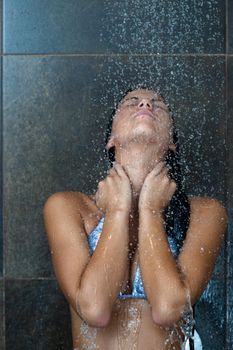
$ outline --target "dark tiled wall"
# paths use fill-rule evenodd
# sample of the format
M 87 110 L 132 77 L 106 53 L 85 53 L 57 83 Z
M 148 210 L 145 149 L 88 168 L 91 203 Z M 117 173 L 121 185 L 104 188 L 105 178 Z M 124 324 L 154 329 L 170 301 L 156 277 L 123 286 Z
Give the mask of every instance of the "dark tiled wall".
M 217 198 L 228 207 L 230 214 L 230 224 L 227 238 L 223 244 L 212 278 L 197 304 L 196 313 L 196 324 L 205 349 L 220 350 L 229 350 L 233 347 L 232 282 L 232 180 L 230 176 L 233 165 L 231 152 L 232 108 L 232 60 L 232 38 L 230 30 L 225 31 L 226 9 L 230 19 L 233 10 L 231 2 L 226 8 L 223 0 L 202 1 L 146 1 L 118 2 L 112 0 L 96 1 L 61 1 L 5 0 L 3 8 L 3 172 L 4 194 L 3 208 L 4 222 L 4 275 L 0 282 L 0 302 L 5 306 L 0 316 L 3 321 L 0 334 L 5 332 L 6 338 L 0 345 L 0 349 L 11 349 L 17 345 L 17 349 L 71 349 L 71 332 L 68 306 L 55 280 L 43 224 L 42 212 L 43 204 L 50 194 L 58 191 L 73 190 L 92 193 L 96 188 L 97 183 L 106 174 L 107 162 L 103 152 L 106 128 L 109 116 L 118 99 L 121 92 L 139 83 L 158 89 L 166 96 L 173 111 L 179 133 L 186 189 L 189 195 L 205 195 Z M 225 55 L 225 45 L 230 53 Z
M 227 27 L 226 58 L 227 62 L 226 67 L 226 81 L 227 85 L 226 92 L 226 114 L 228 126 L 227 131 L 227 153 L 228 161 L 227 178 L 228 200 L 229 226 L 228 228 L 227 257 L 227 289 L 226 293 L 227 303 L 227 334 L 226 341 L 229 349 L 233 347 L 233 301 L 233 227 L 232 223 L 233 213 L 233 179 L 232 175 L 233 163 L 233 149 L 232 145 L 233 133 L 233 54 L 233 2 L 229 0 L 227 2 Z
M 142 5 L 140 0 L 129 1 L 125 0 L 115 2 L 111 0 L 98 1 L 72 0 L 67 2 L 54 0 L 46 1 L 25 0 L 21 1 L 14 0 L 10 1 L 5 0 L 4 4 L 5 8 L 4 31 L 4 52 L 13 54 L 18 53 L 95 53 L 140 53 L 144 54 L 153 53 L 176 53 L 224 53 L 224 26 L 225 2 L 221 0 L 201 1 L 195 1 L 185 0 L 181 2 L 168 0 L 152 2 L 144 0 Z

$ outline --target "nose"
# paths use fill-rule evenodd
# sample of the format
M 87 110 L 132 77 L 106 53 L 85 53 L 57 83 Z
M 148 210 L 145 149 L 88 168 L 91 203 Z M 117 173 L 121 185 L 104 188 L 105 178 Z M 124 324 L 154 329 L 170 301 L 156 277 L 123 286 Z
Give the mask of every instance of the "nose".
M 138 107 L 143 108 L 150 108 L 148 109 L 152 110 L 152 107 L 153 109 L 152 102 L 148 99 L 144 98 L 139 102 Z

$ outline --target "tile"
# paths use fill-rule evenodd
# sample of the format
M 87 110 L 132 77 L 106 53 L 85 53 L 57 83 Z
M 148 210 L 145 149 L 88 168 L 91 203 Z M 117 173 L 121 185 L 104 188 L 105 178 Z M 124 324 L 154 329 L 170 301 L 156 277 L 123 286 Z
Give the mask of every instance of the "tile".
M 225 246 L 227 238 L 227 232 L 225 237 L 226 238 L 222 240 L 222 244 L 221 245 L 219 254 L 216 261 L 214 270 L 212 274 L 212 278 L 221 278 L 221 277 L 226 275 L 226 262 L 227 258 L 225 255 Z
M 227 85 L 228 89 L 227 93 L 228 97 L 227 105 L 228 109 L 227 124 L 227 154 L 228 158 L 227 171 L 227 181 L 228 199 L 228 203 L 227 207 L 228 211 L 228 226 L 227 249 L 227 269 L 228 269 L 227 273 L 228 277 L 233 277 L 233 179 L 232 175 L 233 167 L 233 147 L 232 143 L 233 133 L 233 57 L 227 57 L 228 77 L 228 83 Z
M 3 23 L 2 25 L 3 19 L 3 13 L 2 9 L 3 7 L 2 0 L 0 0 L 0 53 L 4 52 L 3 51 L 3 46 L 2 48 L 3 44 L 2 37 L 3 37 L 2 32 Z
M 20 2 L 16 0 L 4 0 L 4 53 L 138 53 L 142 54 L 173 53 L 224 53 L 225 2 L 221 0 L 202 1 L 194 2 L 187 0 L 181 2 L 168 0 L 152 2 L 148 0 L 144 0 L 143 4 L 138 0 L 132 2 L 107 0 L 101 1 L 82 0 L 78 1 L 72 0 L 65 2 L 61 0 L 40 1 L 26 0 Z
M 227 350 L 229 350 L 233 348 L 233 279 L 232 277 L 227 279 L 227 316 L 226 314 L 227 320 L 227 329 L 226 327 L 227 335 L 226 340 L 227 346 Z
M 72 343 L 71 324 L 68 304 L 59 289 L 55 281 L 49 280 L 6 280 L 6 349 L 13 349 L 17 346 L 17 350 L 29 350 L 33 349 L 44 350 L 55 350 L 53 349 L 66 350 L 72 348 Z
M 231 54 L 233 53 L 233 2 L 230 0 L 228 2 L 227 0 L 228 8 L 228 26 L 227 30 L 228 34 L 228 53 Z
M 216 57 L 123 57 L 50 57 L 6 56 L 4 60 L 4 89 L 3 93 L 4 107 L 4 191 L 5 201 L 4 206 L 6 241 L 6 276 L 11 277 L 41 277 L 50 276 L 52 272 L 48 247 L 43 227 L 42 208 L 47 197 L 53 192 L 71 190 L 91 193 L 97 189 L 97 182 L 105 176 L 107 167 L 107 160 L 104 155 L 104 145 L 106 129 L 111 112 L 124 91 L 139 84 L 158 90 L 164 94 L 171 106 L 179 133 L 180 146 L 185 187 L 189 195 L 208 195 L 224 201 L 225 151 L 224 132 L 225 128 L 224 111 L 224 58 Z M 223 273 L 221 269 L 219 264 L 218 274 Z
M 203 344 L 203 349 L 210 349 L 214 350 L 225 349 L 225 343 L 226 333 L 225 335 L 226 319 L 225 317 L 226 313 L 226 308 L 225 289 L 226 287 L 224 279 L 211 279 L 208 284 L 205 290 L 196 304 L 195 309 L 195 316 L 196 328 L 199 334 Z
M 2 107 L 0 109 L 0 165 L 1 163 L 0 172 L 0 199 L 1 197 L 0 206 L 0 279 L 3 275 L 3 185 L 2 187 L 3 181 L 2 173 L 3 171 L 3 159 L 2 155 L 3 153 L 3 149 L 2 144 L 3 146 L 3 141 L 2 132 L 3 134 L 2 126 L 3 122 L 2 121 Z M 0 82 L 2 79 L 2 57 L 0 57 Z M 2 84 L 0 86 L 0 106 L 2 106 Z
M 4 317 L 4 298 L 3 294 L 4 290 L 4 286 L 3 284 L 4 282 L 2 278 L 0 278 L 0 350 L 4 350 Z
M 101 111 L 101 106 L 91 105 L 91 89 L 93 70 L 90 66 L 96 62 L 87 64 L 83 61 L 52 59 L 34 59 L 29 61 L 25 58 L 19 57 L 15 58 L 6 58 L 5 70 L 6 74 L 4 97 L 5 118 L 4 123 L 4 138 L 5 142 L 4 157 L 5 180 L 4 185 L 5 195 L 4 210 L 7 254 L 6 252 L 6 276 L 21 276 L 34 277 L 39 275 L 44 277 L 51 273 L 50 258 L 45 235 L 43 231 L 42 209 L 46 199 L 53 192 L 68 190 L 77 190 L 90 191 L 93 184 L 94 178 L 99 171 L 98 167 L 101 162 L 101 152 L 93 143 L 94 138 L 99 143 L 102 136 L 101 125 L 97 133 L 97 123 L 98 115 Z M 9 209 L 14 211 L 14 215 L 9 215 Z M 84 172 L 89 173 L 88 177 Z

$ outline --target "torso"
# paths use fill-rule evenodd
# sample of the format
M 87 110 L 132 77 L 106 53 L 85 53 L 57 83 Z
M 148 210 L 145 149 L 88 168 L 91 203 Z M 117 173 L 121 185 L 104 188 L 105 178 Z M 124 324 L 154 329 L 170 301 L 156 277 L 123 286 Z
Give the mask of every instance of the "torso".
M 110 322 L 106 328 L 98 328 L 90 327 L 85 323 L 81 319 L 74 310 L 70 307 L 72 326 L 73 348 L 77 350 L 93 349 L 110 350 L 131 350 L 135 349 L 140 350 L 144 349 L 151 350 L 165 350 L 169 349 L 180 350 L 181 347 L 177 337 L 176 343 L 166 345 L 166 340 L 168 340 L 172 329 L 168 330 L 157 325 L 152 321 L 151 308 L 147 300 L 131 298 L 129 299 L 117 299 L 113 308 L 112 317 Z M 96 227 L 103 213 L 99 210 L 94 201 L 94 195 L 88 195 L 82 194 L 83 199 L 79 209 L 82 217 L 87 235 Z M 138 253 L 137 242 L 132 241 L 129 250 L 129 271 L 126 271 L 122 292 L 124 293 L 131 294 L 134 279 L 139 257 Z M 138 230 L 138 223 L 131 222 L 129 230 Z M 179 335 L 183 338 L 181 331 L 177 328 Z

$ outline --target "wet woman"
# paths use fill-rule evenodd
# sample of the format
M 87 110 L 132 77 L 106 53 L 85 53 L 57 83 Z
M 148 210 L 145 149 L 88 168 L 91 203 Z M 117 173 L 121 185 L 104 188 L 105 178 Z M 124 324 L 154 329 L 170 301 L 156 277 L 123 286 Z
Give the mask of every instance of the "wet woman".
M 227 225 L 227 214 L 225 208 L 218 200 L 207 197 L 186 196 L 183 191 L 178 157 L 179 153 L 174 124 L 170 109 L 161 95 L 150 89 L 140 88 L 126 93 L 118 105 L 113 117 L 111 132 L 107 141 L 106 149 L 114 163 L 105 179 L 99 182 L 96 193 L 89 195 L 79 192 L 56 192 L 48 198 L 44 207 L 44 221 L 49 243 L 52 253 L 52 261 L 57 280 L 70 306 L 72 325 L 73 349 L 127 350 L 134 349 L 142 350 L 187 349 L 202 350 L 200 338 L 196 330 L 192 329 L 192 338 L 184 344 L 185 337 L 182 326 L 186 313 L 196 302 L 206 287 L 214 268 Z

